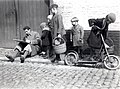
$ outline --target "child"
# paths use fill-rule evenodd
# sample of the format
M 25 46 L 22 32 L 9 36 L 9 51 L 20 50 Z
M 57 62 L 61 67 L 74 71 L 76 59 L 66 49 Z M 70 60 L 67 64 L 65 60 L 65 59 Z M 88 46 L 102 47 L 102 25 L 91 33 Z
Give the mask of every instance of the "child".
M 81 48 L 83 44 L 83 40 L 84 32 L 83 27 L 82 27 L 78 24 L 78 20 L 79 21 L 77 17 L 73 17 L 71 20 L 71 22 L 73 26 L 71 30 L 72 32 L 72 38 L 73 46 L 75 50 L 75 52 L 76 50 L 82 59 L 82 52 L 81 54 L 82 49 L 83 48 Z
M 87 42 L 90 48 L 91 48 L 90 51 L 90 60 L 95 60 L 93 59 L 94 55 L 95 49 L 100 49 L 102 45 L 102 41 L 100 36 L 102 36 L 99 34 L 103 34 L 102 35 L 104 39 L 105 40 L 106 40 L 108 33 L 108 29 L 110 24 L 115 22 L 116 20 L 116 15 L 113 13 L 109 13 L 108 16 L 107 14 L 105 18 L 90 19 L 88 20 L 90 28 L 91 27 L 92 27 L 91 30 L 90 34 L 87 40 Z M 105 46 L 106 48 L 110 48 L 109 47 L 106 43 Z
M 48 26 L 46 22 L 44 22 L 40 24 L 40 28 L 42 29 L 42 34 L 41 38 L 42 42 L 42 51 L 45 52 L 46 56 L 43 58 L 49 58 L 50 51 L 52 44 L 52 40 L 50 28 Z

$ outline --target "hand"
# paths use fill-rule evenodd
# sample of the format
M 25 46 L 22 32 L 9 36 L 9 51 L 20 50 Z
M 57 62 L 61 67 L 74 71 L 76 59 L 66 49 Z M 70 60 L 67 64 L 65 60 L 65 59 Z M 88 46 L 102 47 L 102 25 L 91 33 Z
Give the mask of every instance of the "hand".
M 27 43 L 31 43 L 31 41 L 27 39 L 26 40 Z
M 79 39 L 79 42 L 83 43 L 83 39 Z
M 62 37 L 61 34 L 58 34 L 58 37 L 61 38 Z

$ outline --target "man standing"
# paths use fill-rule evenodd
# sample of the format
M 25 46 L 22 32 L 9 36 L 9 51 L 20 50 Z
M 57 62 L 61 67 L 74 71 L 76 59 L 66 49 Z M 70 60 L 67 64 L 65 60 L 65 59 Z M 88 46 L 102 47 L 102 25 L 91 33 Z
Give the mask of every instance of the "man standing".
M 20 57 L 21 63 L 24 63 L 25 59 L 28 55 L 31 56 L 33 56 L 37 54 L 40 50 L 40 42 L 41 44 L 40 40 L 40 36 L 38 32 L 32 31 L 31 31 L 30 27 L 26 26 L 22 29 L 24 30 L 26 35 L 25 36 L 23 39 L 23 42 L 19 42 L 19 43 L 14 49 L 14 53 L 11 55 L 5 55 L 9 60 L 9 61 L 13 62 L 16 57 Z
M 52 28 L 51 32 L 52 36 L 52 40 L 53 39 L 56 37 L 63 37 L 65 33 L 65 29 L 64 28 L 62 15 L 58 14 L 58 5 L 56 4 L 52 4 L 50 10 L 51 8 L 51 11 L 53 15 L 51 22 Z M 56 54 L 56 58 L 50 62 L 55 62 L 56 60 L 56 62 L 60 61 L 60 54 Z

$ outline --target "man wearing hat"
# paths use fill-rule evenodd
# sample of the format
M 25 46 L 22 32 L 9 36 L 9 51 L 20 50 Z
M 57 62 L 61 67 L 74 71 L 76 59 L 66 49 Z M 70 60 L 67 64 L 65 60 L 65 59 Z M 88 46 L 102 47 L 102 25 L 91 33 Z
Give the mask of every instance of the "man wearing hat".
M 83 42 L 84 32 L 83 27 L 78 24 L 79 19 L 77 17 L 73 17 L 71 20 L 71 22 L 73 26 L 71 29 L 72 33 L 72 38 L 73 46 L 77 53 L 78 52 L 80 56 L 81 58 L 82 56 L 82 48 Z
M 23 29 L 25 32 L 25 37 L 23 38 L 23 42 L 19 42 L 19 43 L 14 49 L 14 53 L 10 55 L 5 55 L 9 60 L 9 61 L 13 62 L 14 61 L 16 57 L 20 57 L 21 63 L 24 63 L 26 57 L 29 56 L 33 56 L 37 54 L 40 50 L 40 42 L 41 44 L 40 40 L 40 36 L 38 32 L 34 31 L 33 32 L 29 26 L 25 26 Z
M 52 39 L 54 39 L 56 37 L 63 37 L 65 33 L 65 29 L 64 28 L 62 15 L 58 13 L 58 5 L 56 4 L 52 4 L 50 8 L 53 16 L 51 20 L 52 30 L 51 29 Z M 60 55 L 58 54 L 56 54 L 56 58 L 50 62 L 55 62 L 56 61 L 57 62 L 61 60 L 60 57 Z
M 100 36 L 100 32 L 103 36 L 104 40 L 106 39 L 108 30 L 109 24 L 114 23 L 116 19 L 116 15 L 113 13 L 111 13 L 107 15 L 106 16 L 105 18 L 95 19 L 90 19 L 88 20 L 90 28 L 91 26 L 92 28 L 90 34 L 87 40 L 88 44 L 91 48 L 91 56 L 93 56 L 93 50 L 94 52 L 93 48 L 98 48 L 98 49 L 101 47 L 102 43 L 101 37 Z

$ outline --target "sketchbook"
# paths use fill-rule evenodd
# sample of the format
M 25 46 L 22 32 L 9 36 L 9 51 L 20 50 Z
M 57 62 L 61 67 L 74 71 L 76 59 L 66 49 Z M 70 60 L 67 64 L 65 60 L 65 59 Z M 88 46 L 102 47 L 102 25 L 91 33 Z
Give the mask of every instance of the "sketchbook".
M 15 41 L 27 44 L 30 44 L 24 41 L 25 40 L 17 39 L 12 39 Z

